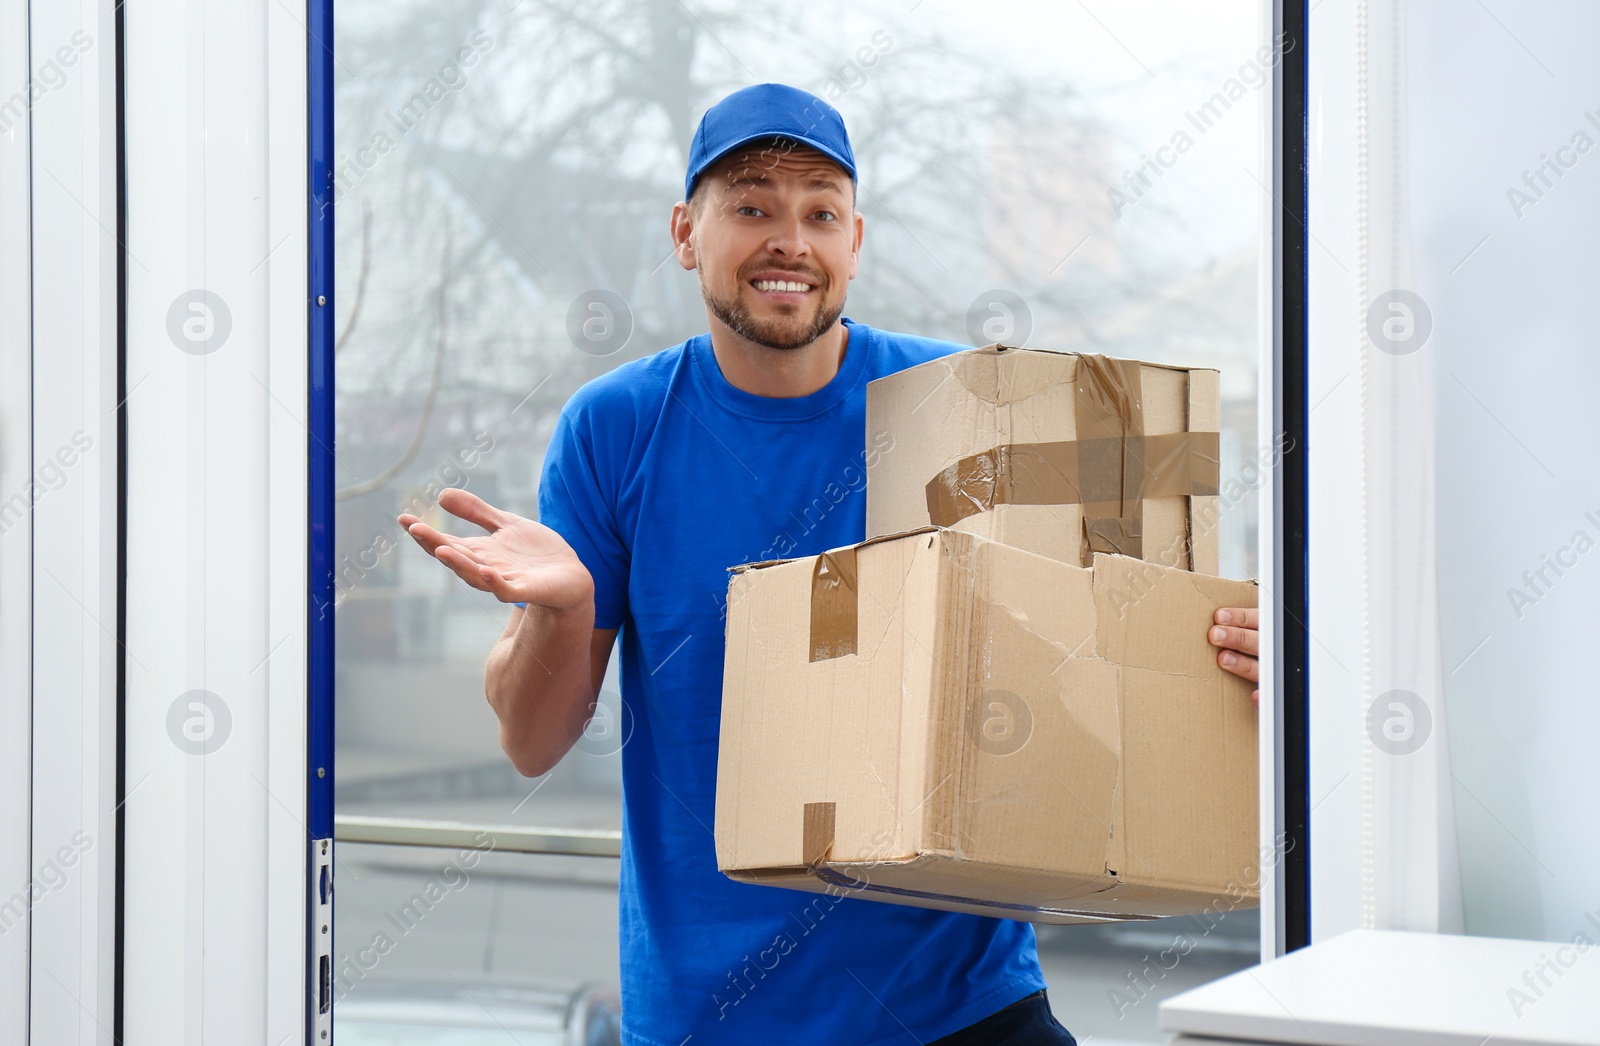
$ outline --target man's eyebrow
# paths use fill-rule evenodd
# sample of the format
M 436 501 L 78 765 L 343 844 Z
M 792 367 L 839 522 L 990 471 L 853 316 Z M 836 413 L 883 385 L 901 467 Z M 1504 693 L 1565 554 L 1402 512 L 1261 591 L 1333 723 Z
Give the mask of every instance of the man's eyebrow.
M 808 180 L 807 187 L 815 191 L 838 191 L 841 195 L 845 192 L 839 179 L 818 175 Z

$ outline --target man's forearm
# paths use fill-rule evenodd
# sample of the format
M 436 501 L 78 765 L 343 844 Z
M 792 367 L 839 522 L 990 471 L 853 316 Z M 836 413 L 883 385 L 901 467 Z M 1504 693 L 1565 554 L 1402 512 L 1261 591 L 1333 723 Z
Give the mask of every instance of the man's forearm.
M 575 743 L 592 714 L 596 691 L 591 662 L 595 607 L 592 596 L 577 608 L 562 611 L 530 604 L 523 613 L 517 633 L 500 638 L 488 657 L 485 673 L 486 697 L 499 718 L 502 747 L 518 771 L 528 777 L 547 773 Z

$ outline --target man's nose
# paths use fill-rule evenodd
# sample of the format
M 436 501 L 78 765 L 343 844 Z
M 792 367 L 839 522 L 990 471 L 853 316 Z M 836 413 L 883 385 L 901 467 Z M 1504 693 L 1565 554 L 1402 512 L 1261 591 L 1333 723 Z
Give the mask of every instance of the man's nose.
M 803 256 L 808 252 L 809 246 L 806 238 L 802 219 L 796 217 L 779 221 L 773 229 L 767 245 L 773 253 L 793 258 Z

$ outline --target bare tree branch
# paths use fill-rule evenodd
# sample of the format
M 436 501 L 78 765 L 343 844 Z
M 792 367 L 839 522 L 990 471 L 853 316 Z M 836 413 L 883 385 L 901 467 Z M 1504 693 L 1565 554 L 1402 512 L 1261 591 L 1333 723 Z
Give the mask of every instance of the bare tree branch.
M 413 460 L 420 449 L 431 419 L 440 385 L 447 333 L 447 297 L 450 279 L 451 226 L 446 221 L 438 296 L 439 323 L 434 364 L 422 411 L 413 437 L 402 457 L 377 477 L 351 485 L 336 491 L 336 500 L 343 500 L 373 492 L 389 483 Z

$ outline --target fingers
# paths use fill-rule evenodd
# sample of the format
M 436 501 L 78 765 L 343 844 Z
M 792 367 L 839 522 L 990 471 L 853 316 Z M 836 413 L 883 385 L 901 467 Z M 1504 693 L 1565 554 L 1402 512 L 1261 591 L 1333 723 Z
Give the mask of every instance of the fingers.
M 1235 625 L 1252 630 L 1259 630 L 1258 608 L 1219 608 L 1214 615 L 1214 623 L 1221 625 Z
M 455 565 L 461 562 L 471 563 L 476 567 L 483 566 L 477 555 L 465 540 L 441 532 L 419 521 L 413 521 L 406 531 L 426 552 L 460 572 Z M 447 559 L 445 553 L 454 553 L 456 560 Z
M 463 519 L 476 524 L 492 533 L 518 518 L 513 514 L 499 510 L 474 494 L 459 488 L 447 488 L 440 493 L 438 503 L 445 510 Z
M 453 540 L 449 536 L 438 531 L 410 514 L 399 516 L 398 520 L 412 538 L 427 552 L 434 554 L 439 547 Z
M 1212 645 L 1231 650 L 1255 657 L 1259 655 L 1259 632 L 1253 629 L 1240 628 L 1218 625 L 1213 625 L 1208 629 L 1207 638 Z
M 396 520 L 421 547 L 465 582 L 476 589 L 501 597 L 507 589 L 507 579 L 485 562 L 466 540 L 437 530 L 410 513 L 401 513 Z M 496 516 L 516 519 L 513 515 L 500 512 L 480 499 L 473 498 L 477 505 L 466 505 L 457 500 L 457 507 L 465 510 L 461 517 L 477 523 Z M 456 490 L 456 494 L 465 495 L 464 491 Z M 486 539 L 473 537 L 472 542 Z
M 522 518 L 515 514 L 498 509 L 477 496 L 459 488 L 447 488 L 439 494 L 438 505 L 455 516 L 478 525 L 491 533 Z M 396 521 L 431 551 L 442 540 L 455 540 L 424 524 L 421 534 L 412 529 L 422 521 L 413 513 L 401 513 Z
M 1257 658 L 1235 653 L 1230 650 L 1223 650 L 1218 653 L 1217 661 L 1222 668 L 1231 673 L 1253 682 L 1259 682 L 1259 662 Z
M 1208 629 L 1207 638 L 1211 644 L 1220 648 L 1217 657 L 1218 665 L 1230 673 L 1253 682 L 1259 682 L 1259 649 L 1258 612 L 1256 608 L 1219 608 L 1214 615 L 1214 625 Z M 1259 689 L 1252 692 L 1252 701 L 1259 707 Z
M 465 541 L 439 532 L 410 516 L 413 521 L 407 531 L 430 554 L 468 584 L 481 591 L 489 592 L 499 598 L 504 595 L 506 580 L 496 569 L 484 563 Z

